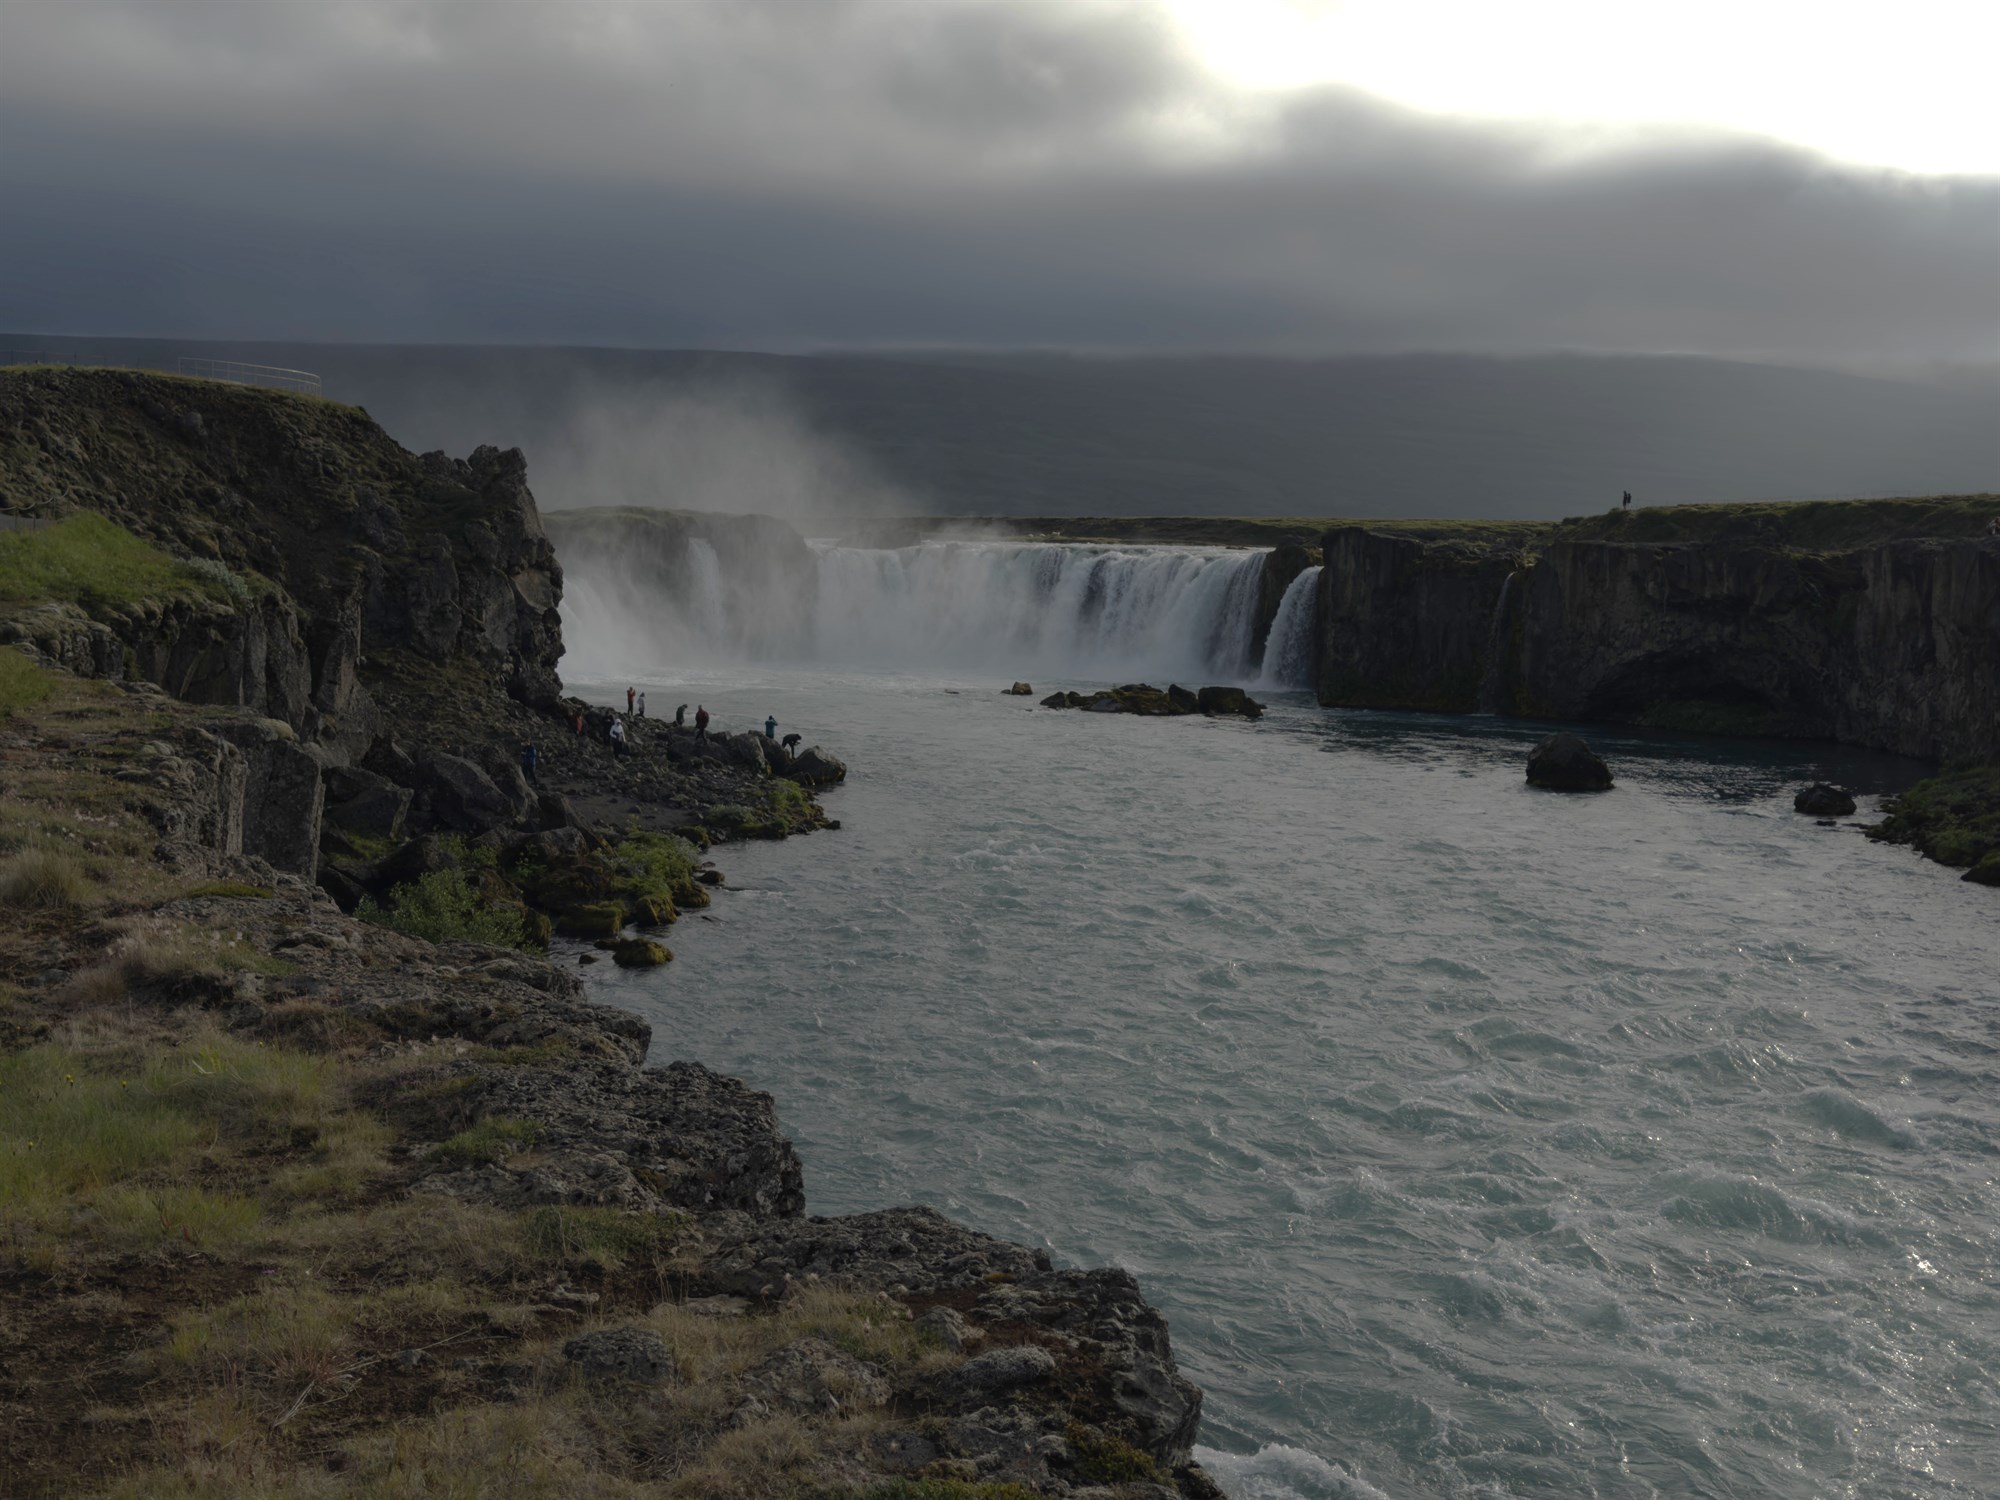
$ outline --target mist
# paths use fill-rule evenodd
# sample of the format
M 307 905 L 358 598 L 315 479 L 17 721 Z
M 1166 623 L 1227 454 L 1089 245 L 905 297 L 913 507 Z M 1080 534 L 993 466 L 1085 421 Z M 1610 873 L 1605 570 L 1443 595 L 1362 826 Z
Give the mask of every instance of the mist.
M 776 516 L 810 535 L 828 531 L 853 518 L 915 513 L 909 498 L 848 441 L 815 425 L 783 390 L 769 382 L 741 380 L 680 388 L 651 384 L 628 389 L 593 381 L 574 393 L 564 423 L 536 447 L 533 472 L 538 501 L 547 509 L 614 506 Z

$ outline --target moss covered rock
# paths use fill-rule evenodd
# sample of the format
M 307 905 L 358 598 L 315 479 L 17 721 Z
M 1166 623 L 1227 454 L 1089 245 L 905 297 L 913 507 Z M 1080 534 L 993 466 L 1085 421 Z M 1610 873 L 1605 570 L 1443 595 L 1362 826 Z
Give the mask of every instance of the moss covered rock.
M 615 936 L 626 924 L 626 913 L 623 906 L 615 902 L 578 903 L 565 909 L 556 918 L 555 931 L 567 936 L 594 938 Z
M 670 950 L 660 943 L 644 939 L 631 939 L 618 942 L 611 951 L 615 965 L 624 968 L 644 968 L 660 966 L 670 961 L 673 956 Z

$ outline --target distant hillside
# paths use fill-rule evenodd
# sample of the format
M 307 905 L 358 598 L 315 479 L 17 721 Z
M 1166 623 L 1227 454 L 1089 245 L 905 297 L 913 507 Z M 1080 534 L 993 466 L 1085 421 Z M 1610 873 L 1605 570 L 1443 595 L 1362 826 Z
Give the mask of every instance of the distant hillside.
M 1629 488 L 1641 505 L 1988 491 L 2000 486 L 2000 404 L 1985 381 L 1927 383 L 1691 358 L 1396 356 L 1312 360 L 892 354 L 794 357 L 700 352 L 169 343 L 0 336 L 0 346 L 170 363 L 177 354 L 238 358 L 318 370 L 330 396 L 361 404 L 410 448 L 462 450 L 497 433 L 527 450 L 546 506 L 629 504 L 774 510 L 771 467 L 802 432 L 814 440 L 797 458 L 805 492 L 833 491 L 827 505 L 877 515 L 889 495 L 914 512 L 954 515 L 1430 516 L 1546 519 L 1606 510 Z M 719 439 L 751 450 L 733 494 L 729 465 L 705 451 L 699 495 L 676 465 L 688 419 L 648 416 L 693 401 L 743 414 Z M 823 481 L 830 451 L 856 460 L 837 486 Z M 789 417 L 767 443 L 755 434 L 775 411 Z

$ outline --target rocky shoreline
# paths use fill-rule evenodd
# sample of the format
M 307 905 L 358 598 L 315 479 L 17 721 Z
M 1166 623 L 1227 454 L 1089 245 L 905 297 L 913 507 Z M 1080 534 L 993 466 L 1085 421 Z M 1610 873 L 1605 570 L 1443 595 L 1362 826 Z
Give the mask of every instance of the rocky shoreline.
M 610 711 L 561 694 L 560 576 L 515 452 L 410 456 L 353 409 L 278 393 L 117 371 L 31 371 L 0 376 L 0 507 L 30 524 L 0 541 L 0 901 L 0 1162 L 17 1188 L 0 1206 L 0 1488 L 23 1495 L 331 1495 L 440 1484 L 544 1492 L 942 1500 L 1217 1495 L 1191 1456 L 1202 1398 L 1175 1367 L 1164 1321 L 1121 1270 L 1072 1270 L 914 1207 L 832 1219 L 806 1217 L 802 1171 L 769 1097 L 687 1060 L 649 1068 L 650 1029 L 536 951 L 556 931 L 608 945 L 622 963 L 722 877 L 699 856 L 736 840 L 837 828 L 811 794 L 846 774 L 829 754 L 621 716 L 625 746 L 610 742 Z M 108 520 L 117 573 L 77 517 Z

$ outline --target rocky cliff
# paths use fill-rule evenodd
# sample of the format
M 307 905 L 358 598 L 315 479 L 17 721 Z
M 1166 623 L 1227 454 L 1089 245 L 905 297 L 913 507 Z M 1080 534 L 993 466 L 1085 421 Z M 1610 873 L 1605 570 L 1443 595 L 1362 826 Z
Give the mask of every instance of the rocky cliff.
M 0 375 L 0 515 L 47 520 L 89 510 L 170 553 L 203 565 L 223 587 L 205 596 L 103 598 L 16 616 L 16 632 L 79 671 L 146 677 L 187 701 L 246 707 L 286 723 L 339 763 L 365 754 L 380 725 L 371 681 L 389 670 L 396 653 L 462 667 L 469 683 L 525 704 L 553 706 L 558 693 L 560 569 L 539 520 L 520 451 L 481 448 L 465 460 L 404 451 L 359 408 L 248 387 L 120 370 L 26 369 Z
M 1942 502 L 1856 502 L 1851 512 L 1835 507 L 1719 507 L 1709 514 L 1638 513 L 1629 525 L 1594 518 L 1503 541 L 1395 534 L 1356 524 L 1327 532 L 1321 578 L 1319 696 L 1328 705 L 1485 711 L 1729 733 L 1825 738 L 1935 759 L 1991 758 L 2000 734 L 2000 541 L 1981 534 L 2000 498 Z

